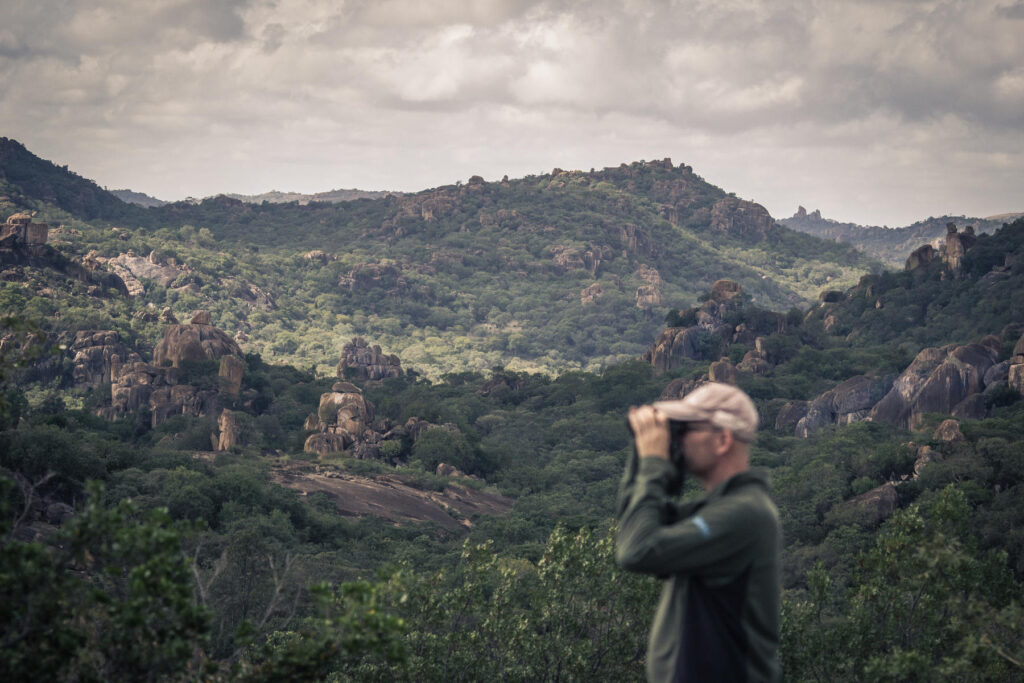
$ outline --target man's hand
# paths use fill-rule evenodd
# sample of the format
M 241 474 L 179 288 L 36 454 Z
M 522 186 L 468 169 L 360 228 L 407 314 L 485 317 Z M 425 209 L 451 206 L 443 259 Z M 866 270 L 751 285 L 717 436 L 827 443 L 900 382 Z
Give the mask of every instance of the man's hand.
M 670 438 L 667 418 L 649 405 L 638 407 L 630 407 L 628 419 L 634 435 L 638 454 L 643 457 L 658 457 L 668 460 L 670 451 Z

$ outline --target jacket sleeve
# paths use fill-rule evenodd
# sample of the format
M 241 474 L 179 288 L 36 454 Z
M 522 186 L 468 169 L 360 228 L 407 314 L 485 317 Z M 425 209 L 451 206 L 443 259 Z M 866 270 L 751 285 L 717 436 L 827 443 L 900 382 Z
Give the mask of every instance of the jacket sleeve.
M 688 505 L 677 508 L 666 505 L 667 491 L 676 472 L 673 464 L 660 458 L 639 458 L 629 500 L 621 510 L 616 541 L 616 559 L 620 566 L 629 570 L 660 575 L 687 573 L 703 576 L 739 574 L 747 564 L 742 551 L 753 542 L 757 525 L 741 498 L 730 496 L 723 497 L 700 507 Z

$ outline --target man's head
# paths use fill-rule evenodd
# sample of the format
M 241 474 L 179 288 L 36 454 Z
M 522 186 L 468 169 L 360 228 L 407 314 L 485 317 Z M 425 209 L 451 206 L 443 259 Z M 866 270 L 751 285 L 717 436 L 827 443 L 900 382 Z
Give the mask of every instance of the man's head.
M 671 430 L 682 441 L 676 446 L 682 448 L 688 470 L 703 480 L 718 481 L 722 475 L 728 475 L 747 468 L 750 444 L 756 436 L 758 416 L 752 401 L 743 391 L 733 386 L 719 383 L 707 383 L 690 393 L 682 399 L 656 402 L 653 407 L 679 428 Z

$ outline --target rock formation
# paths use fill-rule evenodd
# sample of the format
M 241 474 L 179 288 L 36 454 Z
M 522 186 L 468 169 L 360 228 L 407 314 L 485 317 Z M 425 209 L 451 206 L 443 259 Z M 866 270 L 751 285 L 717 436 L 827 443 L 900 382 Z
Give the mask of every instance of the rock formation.
M 132 365 L 143 360 L 141 356 L 121 342 L 118 333 L 111 331 L 82 330 L 76 333 L 74 342 L 69 346 L 69 352 L 72 356 L 72 367 L 73 386 L 81 388 L 95 388 L 112 383 L 119 376 L 124 365 Z
M 596 282 L 580 291 L 581 301 L 581 305 L 585 306 L 596 302 L 602 297 L 603 291 L 600 283 Z
M 750 242 L 760 242 L 765 240 L 773 222 L 769 213 L 762 205 L 732 197 L 724 197 L 715 203 L 711 212 L 711 230 L 724 233 Z
M 808 404 L 806 413 L 796 424 L 795 433 L 798 437 L 805 438 L 819 429 L 832 424 L 849 424 L 866 419 L 874 405 L 886 394 L 892 383 L 887 380 L 862 375 L 853 377 L 841 383 L 832 389 L 823 393 Z
M 1007 369 L 1007 381 L 1008 385 L 1019 393 L 1024 395 L 1024 336 L 1023 334 L 1014 347 Z
M 186 325 L 176 324 L 168 327 L 163 338 L 154 349 L 154 364 L 158 366 L 170 365 L 177 368 L 184 362 L 215 360 L 227 355 L 241 356 L 241 350 L 237 343 L 225 333 L 209 323 L 209 312 L 201 311 L 195 315 L 192 323 Z
M 728 359 L 723 357 L 719 360 L 710 364 L 708 375 L 710 381 L 734 385 L 738 384 L 739 378 L 739 374 L 737 370 Z
M 636 307 L 646 310 L 663 304 L 662 290 L 663 282 L 657 270 L 646 265 L 642 264 L 636 273 L 637 277 L 645 283 L 636 289 Z
M 215 451 L 227 451 L 234 447 L 242 444 L 242 431 L 232 411 L 228 409 L 223 409 L 218 419 L 218 433 Z
M 399 377 L 403 374 L 400 361 L 397 355 L 383 353 L 379 345 L 370 346 L 363 337 L 356 337 L 342 349 L 342 357 L 337 367 L 337 376 L 357 381 L 378 380 L 393 377 Z
M 894 382 L 891 390 L 871 410 L 870 419 L 889 423 L 904 428 L 918 428 L 923 415 L 928 412 L 956 414 L 961 403 L 984 389 L 984 377 L 988 370 L 996 363 L 998 351 L 992 344 L 969 344 L 964 346 L 950 345 L 939 348 L 927 348 L 921 351 L 910 365 Z
M 659 373 L 679 367 L 687 360 L 713 360 L 721 357 L 729 341 L 747 342 L 756 340 L 757 336 L 786 331 L 786 316 L 781 314 L 765 314 L 752 321 L 742 322 L 734 327 L 724 322 L 728 315 L 742 308 L 745 302 L 742 286 L 730 280 L 719 280 L 712 285 L 709 299 L 697 309 L 691 309 L 686 312 L 686 317 L 696 323 L 685 327 L 670 327 L 663 330 L 650 348 L 643 354 L 642 359 L 652 364 Z
M 911 252 L 905 263 L 905 271 L 912 271 L 928 265 L 933 262 L 936 254 L 935 250 L 931 244 L 925 244 Z

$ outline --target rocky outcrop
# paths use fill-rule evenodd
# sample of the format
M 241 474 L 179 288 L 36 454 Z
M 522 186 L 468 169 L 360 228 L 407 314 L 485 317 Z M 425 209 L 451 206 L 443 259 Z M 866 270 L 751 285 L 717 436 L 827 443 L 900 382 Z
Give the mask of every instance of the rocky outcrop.
M 146 291 L 142 280 L 151 280 L 164 287 L 170 286 L 182 273 L 189 272 L 188 268 L 181 267 L 174 258 L 165 258 L 155 251 L 151 251 L 148 257 L 139 256 L 130 251 L 108 260 L 98 256 L 93 252 L 88 256 L 100 263 L 123 280 L 128 289 L 129 294 L 133 296 L 141 295 Z
M 218 419 L 218 435 L 215 450 L 220 451 L 226 451 L 236 446 L 242 445 L 242 430 L 233 412 L 228 409 L 223 409 Z
M 888 518 L 896 511 L 898 504 L 898 494 L 896 484 L 888 482 L 837 505 L 830 510 L 826 517 L 826 521 L 836 525 L 854 523 L 864 527 L 871 527 L 876 526 Z
M 762 205 L 732 197 L 724 197 L 715 203 L 711 212 L 711 230 L 721 232 L 750 242 L 760 242 L 765 240 L 772 225 L 773 221 L 768 211 Z
M 602 297 L 603 291 L 600 283 L 596 282 L 591 285 L 583 289 L 580 294 L 581 300 L 581 305 L 585 306 L 596 302 Z
M 937 440 L 950 443 L 964 442 L 965 438 L 959 427 L 959 422 L 954 419 L 947 419 L 940 424 L 936 429 L 933 436 Z
M 741 309 L 744 303 L 743 290 L 739 284 L 729 280 L 719 280 L 713 284 L 709 298 L 699 308 L 686 310 L 686 318 L 696 323 L 685 327 L 671 327 L 664 329 L 642 358 L 653 365 L 657 372 L 664 372 L 679 367 L 687 360 L 709 360 L 721 358 L 729 340 L 754 340 L 758 335 L 784 331 L 786 327 L 786 317 L 779 314 L 761 315 L 758 320 L 742 322 L 734 328 L 725 322 L 727 315 Z
M 921 351 L 907 369 L 897 378 L 888 394 L 871 410 L 870 419 L 889 423 L 904 428 L 917 428 L 924 414 L 930 412 L 952 414 L 960 403 L 984 390 L 984 377 L 988 370 L 996 364 L 998 351 L 993 345 L 969 344 L 964 346 L 950 345 L 939 348 L 927 348 Z
M 1014 347 L 1007 369 L 1007 382 L 1009 386 L 1020 394 L 1024 395 L 1024 335 L 1022 335 Z
M 710 381 L 733 385 L 737 384 L 739 380 L 739 374 L 737 370 L 727 358 L 723 358 L 710 364 L 708 373 Z
M 399 357 L 393 354 L 384 354 L 379 345 L 369 345 L 363 337 L 356 337 L 342 349 L 342 357 L 337 367 L 337 376 L 357 381 L 378 380 L 394 377 L 400 377 L 403 373 Z
M 648 233 L 635 225 L 631 224 L 626 224 L 620 228 L 620 239 L 627 252 L 642 257 L 647 257 L 653 254 L 653 243 Z
M 926 266 L 932 263 L 935 258 L 936 252 L 931 244 L 925 244 L 911 252 L 906 261 L 904 270 L 908 271 L 912 271 Z
M 373 429 L 374 411 L 373 404 L 366 400 L 359 388 L 348 382 L 336 382 L 331 391 L 321 395 L 317 413 L 307 418 L 306 427 L 316 430 L 316 434 L 310 435 L 305 442 L 304 451 L 324 455 L 328 453 L 345 451 L 358 443 L 375 444 L 381 440 L 381 435 Z
M 183 325 L 170 325 L 166 330 L 163 338 L 154 349 L 154 363 L 158 366 L 169 365 L 178 368 L 184 362 L 215 360 L 227 355 L 242 356 L 240 347 L 231 337 L 209 323 L 209 312 L 201 311 L 196 314 L 191 324 Z
M 636 307 L 646 310 L 662 305 L 663 301 L 662 290 L 664 284 L 657 270 L 646 265 L 641 265 L 636 274 L 636 276 L 645 283 L 636 289 Z
M 598 269 L 602 262 L 612 256 L 612 250 L 608 247 L 600 247 L 592 245 L 586 248 L 575 246 L 553 245 L 548 249 L 552 254 L 555 266 L 559 271 L 564 272 L 579 269 L 587 270 L 592 277 L 596 277 Z
M 110 384 L 120 375 L 123 365 L 132 365 L 143 360 L 141 356 L 121 342 L 118 333 L 111 331 L 82 330 L 76 333 L 74 341 L 69 348 L 69 353 L 72 357 L 72 367 L 73 386 L 80 388 L 95 388 Z
M 807 407 L 806 415 L 797 422 L 795 429 L 796 436 L 804 438 L 826 426 L 834 424 L 849 424 L 867 419 L 873 406 L 885 395 L 892 383 L 888 380 L 863 375 L 850 378 L 811 401 Z

